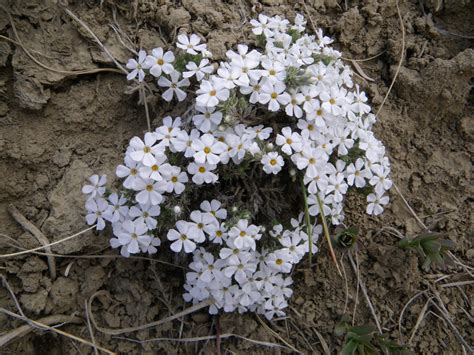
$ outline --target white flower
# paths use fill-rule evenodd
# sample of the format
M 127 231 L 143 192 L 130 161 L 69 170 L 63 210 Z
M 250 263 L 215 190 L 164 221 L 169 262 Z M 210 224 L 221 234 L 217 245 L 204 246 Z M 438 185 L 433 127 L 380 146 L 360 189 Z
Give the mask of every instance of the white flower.
M 96 223 L 97 224 L 96 229 L 99 230 L 103 230 L 105 227 L 104 215 L 105 215 L 108 208 L 108 203 L 103 199 L 101 198 L 96 200 L 88 200 L 86 203 L 86 208 L 89 213 L 86 216 L 86 220 L 89 225 Z
M 301 170 L 306 169 L 305 175 L 311 178 L 315 177 L 318 173 L 318 168 L 326 163 L 328 157 L 327 156 L 323 149 L 317 148 L 303 148 L 301 155 L 297 158 L 296 162 L 297 168 Z
M 200 52 L 206 50 L 206 44 L 199 44 L 201 40 L 200 39 L 196 34 L 191 34 L 190 38 L 188 36 L 184 34 L 180 34 L 177 38 L 178 42 L 176 43 L 177 47 L 182 49 L 186 51 L 186 52 L 190 54 L 197 55 L 199 51 Z
M 193 128 L 189 134 L 183 130 L 178 133 L 174 139 L 172 139 L 172 145 L 177 152 L 184 152 L 184 157 L 189 158 L 193 156 L 195 152 L 192 146 L 192 142 L 199 139 L 200 135 L 199 131 Z
M 372 186 L 375 186 L 375 191 L 378 195 L 382 195 L 386 190 L 390 189 L 393 184 L 393 183 L 388 177 L 389 171 L 391 170 L 387 169 L 384 169 L 381 165 L 375 164 L 371 167 L 371 169 L 374 175 L 372 177 L 369 182 Z
M 215 229 L 210 233 L 209 234 L 209 241 L 216 244 L 222 244 L 227 238 L 228 237 L 227 230 L 225 223 L 221 223 L 220 225 L 217 225 Z
M 297 133 L 292 131 L 290 127 L 284 127 L 281 132 L 282 134 L 278 134 L 276 138 L 276 144 L 281 146 L 282 151 L 288 155 L 292 155 L 294 149 L 295 152 L 301 152 L 303 145 L 301 136 Z
M 84 185 L 82 189 L 82 193 L 89 195 L 87 200 L 91 200 L 97 197 L 101 197 L 105 192 L 105 185 L 107 180 L 106 175 L 92 175 L 92 176 L 88 178 L 88 181 L 92 184 L 88 185 Z
M 270 268 L 279 272 L 288 273 L 290 272 L 292 267 L 292 263 L 290 262 L 291 258 L 291 257 L 288 252 L 282 249 L 279 249 L 274 252 L 269 254 L 266 259 L 266 263 Z
M 309 213 L 312 217 L 313 216 L 319 215 L 320 211 L 319 204 L 317 197 L 313 194 L 309 194 L 307 200 L 309 208 Z M 325 202 L 327 201 L 324 201 L 321 197 L 321 201 L 323 206 L 323 211 L 325 216 L 329 216 L 331 213 L 331 209 Z
M 260 239 L 261 235 L 258 233 L 260 228 L 254 225 L 249 225 L 247 219 L 242 219 L 238 221 L 237 226 L 232 227 L 228 234 L 230 238 L 233 238 L 233 243 L 236 248 L 243 250 L 256 250 L 256 240 Z
M 150 204 L 144 205 L 136 205 L 131 207 L 129 213 L 130 217 L 135 218 L 135 221 L 145 223 L 148 229 L 151 230 L 155 229 L 157 225 L 157 220 L 152 217 L 157 217 L 161 214 L 161 210 L 159 206 L 154 206 Z
M 189 78 L 195 75 L 197 80 L 200 81 L 206 76 L 204 75 L 209 75 L 213 73 L 214 69 L 215 68 L 211 65 L 207 65 L 209 64 L 209 60 L 205 58 L 200 61 L 199 67 L 195 62 L 190 62 L 186 65 L 186 69 L 189 71 L 183 72 L 183 77 L 185 78 Z
M 215 111 L 215 107 L 205 107 L 197 106 L 195 109 L 201 113 L 193 116 L 192 120 L 194 124 L 200 131 L 204 133 L 208 132 L 216 127 L 221 123 L 222 119 L 222 113 L 219 111 Z
M 112 223 L 118 222 L 124 218 L 128 215 L 129 209 L 125 204 L 127 200 L 122 194 L 119 199 L 118 193 L 111 193 L 108 199 L 110 203 L 108 207 L 107 211 L 105 215 L 105 218 Z
M 302 117 L 303 113 L 303 112 L 300 106 L 304 100 L 304 96 L 300 93 L 293 93 L 291 96 L 289 101 L 285 109 L 286 114 L 289 116 L 294 116 L 298 118 Z
M 134 189 L 135 187 L 136 181 L 140 180 L 139 171 L 138 169 L 139 163 L 135 161 L 128 155 L 125 158 L 125 165 L 118 165 L 116 169 L 116 175 L 121 178 L 125 178 L 124 183 L 123 181 L 123 186 L 128 189 Z
M 270 136 L 273 130 L 271 127 L 264 127 L 263 125 L 259 125 L 254 127 L 253 128 L 258 139 L 262 140 L 267 140 Z
M 186 92 L 179 88 L 188 86 L 191 84 L 187 78 L 180 80 L 180 74 L 177 70 L 170 73 L 171 81 L 163 76 L 160 77 L 158 81 L 158 85 L 162 87 L 169 87 L 162 95 L 163 99 L 169 102 L 172 100 L 175 94 L 179 102 L 184 100 L 187 96 Z
M 153 205 L 158 205 L 163 201 L 163 197 L 161 193 L 163 191 L 162 186 L 160 183 L 150 179 L 145 180 L 138 180 L 136 184 L 136 191 L 139 191 L 135 197 L 137 202 L 143 205 L 150 203 Z
M 209 164 L 214 165 L 218 164 L 221 160 L 220 155 L 227 149 L 227 145 L 215 139 L 215 137 L 211 134 L 204 134 L 199 140 L 195 140 L 192 144 L 192 147 L 196 152 L 193 156 L 196 162 L 200 164 L 208 163 Z
M 196 245 L 194 241 L 188 236 L 190 225 L 188 222 L 180 220 L 176 224 L 176 229 L 170 229 L 167 234 L 167 239 L 174 242 L 170 246 L 171 250 L 177 253 L 184 249 L 184 253 L 191 253 L 196 249 Z
M 249 100 L 250 103 L 254 104 L 258 102 L 259 102 L 260 98 L 261 88 L 261 82 L 257 81 L 251 80 L 248 86 L 241 86 L 240 88 L 240 92 L 245 95 L 251 94 Z
M 225 86 L 225 84 L 223 80 L 216 77 L 211 77 L 211 80 L 204 80 L 201 82 L 200 87 L 196 92 L 197 96 L 196 101 L 199 106 L 214 107 L 218 105 L 219 101 L 226 101 L 229 97 L 230 92 Z
M 268 174 L 276 174 L 281 171 L 282 168 L 284 164 L 284 160 L 283 159 L 277 152 L 270 152 L 262 156 L 261 162 L 263 165 L 263 170 Z
M 171 170 L 171 165 L 168 163 L 166 163 L 168 157 L 164 154 L 157 154 L 155 163 L 151 166 L 143 166 L 139 168 L 140 177 L 143 179 L 152 179 L 156 181 L 163 181 L 163 175 L 168 174 Z
M 192 180 L 195 184 L 200 185 L 204 183 L 210 184 L 215 182 L 218 180 L 218 176 L 212 172 L 217 166 L 209 164 L 202 164 L 190 163 L 188 166 L 188 173 L 193 174 Z
M 147 166 L 153 166 L 156 162 L 155 156 L 163 149 L 157 145 L 155 145 L 156 141 L 156 137 L 153 133 L 147 132 L 144 138 L 144 142 L 138 137 L 133 137 L 130 142 L 131 151 L 130 156 L 134 161 L 142 163 Z
M 155 129 L 155 133 L 156 139 L 160 142 L 158 146 L 163 149 L 170 146 L 172 139 L 177 136 L 179 132 L 181 132 L 180 126 L 181 124 L 181 117 L 176 117 L 174 121 L 171 116 L 166 116 L 163 120 L 163 125 Z
M 166 181 L 164 185 L 163 184 L 163 189 L 169 193 L 174 192 L 179 195 L 186 189 L 184 183 L 188 182 L 188 175 L 177 166 L 172 166 L 169 171 L 170 172 L 165 173 Z
M 222 205 L 220 201 L 214 199 L 211 201 L 203 201 L 200 205 L 201 210 L 210 214 L 213 216 L 218 219 L 225 220 L 227 217 L 227 210 L 223 208 L 221 208 Z
M 151 238 L 150 236 L 146 235 L 148 228 L 143 222 L 137 221 L 125 220 L 121 225 L 120 231 L 116 234 L 118 238 L 120 245 L 125 246 L 126 251 L 130 254 L 135 254 L 140 252 L 140 245 L 148 246 L 150 244 Z
M 323 110 L 334 115 L 339 115 L 343 113 L 342 107 L 346 102 L 345 97 L 343 92 L 336 87 L 331 87 L 329 92 L 324 90 L 319 96 L 322 102 L 321 106 Z
M 209 214 L 200 212 L 202 211 L 191 211 L 190 218 L 191 219 L 189 232 L 195 241 L 201 243 L 205 241 L 205 232 L 209 233 L 213 232 L 217 224 L 215 218 Z
M 143 252 L 146 252 L 150 254 L 154 254 L 157 253 L 157 249 L 156 247 L 161 245 L 161 240 L 157 237 L 152 237 L 150 242 L 148 246 L 146 248 L 144 245 L 140 245 Z
M 227 264 L 228 266 L 223 269 L 224 275 L 228 278 L 233 276 L 238 283 L 242 283 L 246 281 L 250 275 L 256 271 L 256 261 L 254 257 L 251 253 L 244 253 L 240 252 L 239 256 L 233 255 L 227 259 Z
M 286 87 L 284 83 L 277 81 L 274 84 L 270 81 L 266 81 L 262 86 L 260 95 L 259 96 L 259 102 L 262 104 L 268 104 L 268 109 L 271 111 L 278 111 L 280 107 L 280 104 L 285 105 L 289 102 L 290 96 L 284 91 Z
M 261 71 L 262 76 L 267 78 L 270 83 L 278 83 L 282 84 L 286 76 L 285 66 L 281 62 L 268 58 L 262 59 L 261 65 L 265 69 Z
M 146 53 L 144 50 L 140 50 L 138 54 L 138 61 L 134 59 L 129 59 L 126 65 L 127 68 L 131 70 L 131 72 L 127 74 L 127 78 L 128 80 L 132 80 L 134 79 L 138 76 L 139 83 L 140 82 L 144 81 L 145 73 L 143 69 L 147 69 L 146 60 Z
M 333 174 L 329 175 L 328 184 L 326 191 L 327 195 L 328 194 L 332 192 L 334 193 L 334 201 L 337 202 L 341 202 L 343 199 L 343 195 L 347 192 L 348 186 L 345 182 L 344 175 L 341 173 L 336 173 L 338 174 Z
M 267 37 L 272 37 L 274 33 L 270 28 L 269 25 L 269 18 L 263 14 L 259 14 L 258 19 L 258 21 L 254 19 L 253 18 L 250 22 L 252 26 L 253 26 L 252 31 L 255 35 L 259 35 L 264 34 L 266 38 Z
M 384 196 L 377 194 L 372 193 L 367 196 L 367 203 L 368 201 L 367 209 L 367 213 L 371 215 L 378 215 L 382 213 L 384 209 L 383 210 L 383 206 L 388 204 L 389 200 L 388 196 Z
M 162 73 L 170 74 L 174 69 L 172 63 L 175 59 L 174 55 L 170 50 L 164 53 L 163 48 L 159 47 L 152 50 L 152 55 L 146 56 L 146 65 L 150 70 L 150 74 L 156 77 L 160 77 Z
M 350 187 L 351 186 L 355 184 L 356 187 L 361 188 L 365 186 L 366 184 L 366 178 L 365 180 L 366 173 L 365 168 L 363 171 L 364 163 L 363 159 L 359 158 L 358 158 L 355 163 L 356 164 L 352 163 L 346 168 L 347 182 Z

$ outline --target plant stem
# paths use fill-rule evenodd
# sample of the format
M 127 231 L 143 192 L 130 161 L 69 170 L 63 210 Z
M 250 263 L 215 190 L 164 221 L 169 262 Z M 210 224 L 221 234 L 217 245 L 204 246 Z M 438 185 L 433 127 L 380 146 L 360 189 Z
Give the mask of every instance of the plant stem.
M 336 266 L 338 273 L 342 278 L 342 274 L 333 249 L 326 220 L 323 209 L 323 205 L 318 193 L 316 193 L 316 196 L 318 203 L 321 217 L 324 233 L 329 246 L 331 256 Z
M 145 111 L 147 122 L 148 132 L 151 132 L 151 126 L 149 113 L 148 109 L 148 105 L 146 100 L 146 96 L 145 92 L 144 85 L 143 83 L 140 83 L 140 88 L 139 90 L 141 98 L 142 98 L 145 109 Z
M 301 178 L 301 184 L 303 196 L 304 203 L 305 221 L 307 228 L 308 239 L 309 245 L 309 265 L 311 269 L 312 259 L 312 227 L 310 221 L 309 209 L 308 206 L 306 189 L 303 178 Z

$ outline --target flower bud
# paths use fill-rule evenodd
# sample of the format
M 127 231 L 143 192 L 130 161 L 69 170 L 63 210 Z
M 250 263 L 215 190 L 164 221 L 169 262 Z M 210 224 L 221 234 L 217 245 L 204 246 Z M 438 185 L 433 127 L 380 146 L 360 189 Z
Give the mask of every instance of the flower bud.
M 289 173 L 291 177 L 293 177 L 297 174 L 296 173 L 295 169 L 290 169 Z
M 273 143 L 268 143 L 266 146 L 267 149 L 269 150 L 273 150 L 274 148 L 274 147 Z
M 231 211 L 232 213 L 236 213 L 238 211 L 238 207 L 236 206 L 232 206 Z
M 176 216 L 179 216 L 181 214 L 181 210 L 180 206 L 177 205 L 173 207 L 173 211 Z

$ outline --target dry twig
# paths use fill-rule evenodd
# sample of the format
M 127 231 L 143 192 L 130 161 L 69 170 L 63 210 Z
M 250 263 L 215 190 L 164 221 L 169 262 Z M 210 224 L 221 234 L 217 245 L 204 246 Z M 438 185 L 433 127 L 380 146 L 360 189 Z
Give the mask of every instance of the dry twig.
M 48 253 L 51 253 L 51 249 L 49 245 L 50 243 L 47 237 L 32 223 L 25 218 L 17 208 L 13 205 L 9 205 L 8 211 L 17 223 L 21 225 L 23 229 L 33 235 L 44 248 Z M 54 256 L 47 256 L 49 269 L 52 281 L 56 279 L 56 264 Z
M 164 318 L 160 320 L 145 324 L 140 326 L 115 329 L 106 328 L 98 326 L 92 312 L 92 303 L 94 299 L 100 295 L 104 295 L 110 298 L 110 294 L 106 291 L 102 290 L 93 294 L 90 298 L 88 302 L 88 314 L 92 323 L 97 330 L 103 333 L 111 335 L 118 335 L 137 331 L 149 328 L 158 326 L 165 323 L 178 319 L 184 316 L 195 312 L 212 304 L 213 301 L 211 299 L 202 302 L 186 309 L 171 316 Z

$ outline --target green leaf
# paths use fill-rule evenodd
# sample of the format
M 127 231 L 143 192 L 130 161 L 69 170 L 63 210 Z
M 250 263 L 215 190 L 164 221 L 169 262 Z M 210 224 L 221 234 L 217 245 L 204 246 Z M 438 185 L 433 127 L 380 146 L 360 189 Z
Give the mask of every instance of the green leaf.
M 362 335 L 360 336 L 371 334 L 374 332 L 375 332 L 375 328 L 372 326 L 354 326 L 349 329 L 349 331 L 358 335 Z
M 351 355 L 355 354 L 356 348 L 357 350 L 358 343 L 352 340 L 349 340 L 342 349 L 341 351 L 341 355 Z

